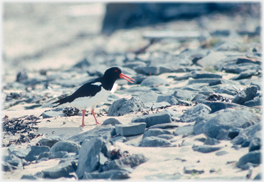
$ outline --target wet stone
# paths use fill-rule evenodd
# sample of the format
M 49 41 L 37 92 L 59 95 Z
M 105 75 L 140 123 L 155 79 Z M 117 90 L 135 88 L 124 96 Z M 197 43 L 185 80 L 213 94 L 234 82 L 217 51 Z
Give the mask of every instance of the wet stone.
M 25 160 L 29 161 L 33 161 L 37 159 L 38 155 L 42 153 L 43 152 L 49 152 L 50 150 L 50 148 L 46 146 L 31 146 L 31 149 L 27 156 L 25 156 Z
M 129 178 L 129 172 L 125 170 L 110 170 L 108 171 L 104 171 L 100 173 L 96 172 L 90 173 L 85 172 L 84 175 L 83 180 L 96 179 L 105 179 L 116 180 L 125 179 Z
M 243 167 L 242 166 L 249 162 L 253 164 L 260 164 L 261 162 L 261 151 L 259 150 L 255 151 L 253 151 L 246 154 L 241 157 L 237 163 L 238 168 L 239 167 Z

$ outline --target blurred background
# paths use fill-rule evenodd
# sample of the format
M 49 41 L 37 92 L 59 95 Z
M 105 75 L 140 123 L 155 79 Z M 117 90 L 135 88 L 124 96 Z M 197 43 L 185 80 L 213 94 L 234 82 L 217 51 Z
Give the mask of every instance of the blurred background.
M 194 3 L 180 3 L 176 2 L 166 3 L 91 3 L 42 3 L 3 3 L 3 57 L 4 73 L 9 74 L 25 68 L 30 70 L 49 69 L 65 69 L 70 67 L 91 54 L 107 54 L 140 53 L 142 48 L 146 48 L 156 40 L 160 38 L 176 38 L 178 41 L 174 50 L 176 51 L 183 47 L 202 47 L 207 48 L 219 41 L 214 37 L 221 37 L 221 39 L 229 39 L 231 35 L 234 40 L 238 34 L 246 42 L 252 40 L 260 42 L 261 2 L 233 3 L 218 3 L 214 2 Z M 161 47 L 157 48 L 152 46 L 152 51 L 161 50 Z M 207 41 L 206 43 L 200 41 Z

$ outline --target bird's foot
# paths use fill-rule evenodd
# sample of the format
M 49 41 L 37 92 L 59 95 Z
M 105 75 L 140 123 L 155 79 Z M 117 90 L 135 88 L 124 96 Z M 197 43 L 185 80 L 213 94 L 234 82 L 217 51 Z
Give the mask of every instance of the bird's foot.
M 102 123 L 96 122 L 97 127 L 98 125 L 102 125 L 100 124 Z

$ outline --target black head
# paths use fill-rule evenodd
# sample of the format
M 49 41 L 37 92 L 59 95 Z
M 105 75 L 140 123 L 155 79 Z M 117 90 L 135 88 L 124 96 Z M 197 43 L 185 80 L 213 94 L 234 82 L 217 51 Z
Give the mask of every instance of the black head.
M 120 73 L 122 73 L 121 69 L 117 67 L 112 67 L 108 69 L 107 69 L 104 74 L 103 77 L 107 79 L 111 79 L 110 78 L 114 80 L 118 79 L 119 77 L 120 79 Z
M 133 83 L 134 82 L 131 82 L 135 80 L 131 78 L 122 73 L 121 69 L 117 67 L 112 67 L 107 70 L 105 72 L 103 76 L 103 78 L 107 80 L 111 80 L 115 81 L 119 78 L 122 78 L 128 81 L 129 82 Z

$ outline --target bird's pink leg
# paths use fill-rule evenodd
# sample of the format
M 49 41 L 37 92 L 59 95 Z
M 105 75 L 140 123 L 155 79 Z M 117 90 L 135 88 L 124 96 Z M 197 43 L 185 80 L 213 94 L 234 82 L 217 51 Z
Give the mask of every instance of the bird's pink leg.
M 94 109 L 92 109 L 92 113 L 96 122 L 96 125 L 100 124 L 102 124 L 98 122 L 95 116 Z
M 84 122 L 84 118 L 86 110 L 82 110 L 82 127 L 86 126 L 85 125 Z

